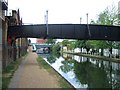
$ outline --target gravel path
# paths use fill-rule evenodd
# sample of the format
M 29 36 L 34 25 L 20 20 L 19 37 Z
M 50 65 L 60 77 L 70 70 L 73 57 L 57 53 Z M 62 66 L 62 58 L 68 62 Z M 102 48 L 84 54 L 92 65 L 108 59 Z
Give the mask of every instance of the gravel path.
M 58 84 L 58 80 L 54 75 L 50 75 L 45 69 L 41 68 L 39 68 L 39 66 L 36 60 L 37 56 L 38 57 L 36 53 L 31 52 L 31 49 L 30 51 L 24 61 L 23 59 L 22 62 L 17 71 L 15 72 L 14 77 L 13 77 L 9 86 L 9 88 L 60 88 Z

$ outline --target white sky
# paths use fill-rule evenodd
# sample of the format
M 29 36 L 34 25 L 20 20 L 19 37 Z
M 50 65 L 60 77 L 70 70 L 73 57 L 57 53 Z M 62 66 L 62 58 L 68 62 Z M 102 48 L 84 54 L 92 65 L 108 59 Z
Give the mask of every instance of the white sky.
M 120 1 L 120 0 L 8 0 L 8 6 L 9 10 L 15 9 L 16 11 L 19 7 L 20 11 L 20 14 L 23 20 L 23 23 L 41 24 L 43 24 L 45 23 L 45 18 L 46 10 L 48 10 L 48 23 L 51 24 L 79 24 L 80 22 L 80 16 L 82 19 L 82 24 L 86 24 L 87 20 L 86 19 L 86 13 L 88 13 L 89 21 L 88 19 L 89 23 L 91 19 L 93 19 L 95 20 L 98 14 L 102 11 L 108 6 L 111 6 L 112 4 L 116 5 L 117 8 L 118 6 L 118 1 Z
M 75 24 L 80 23 L 80 17 L 82 17 L 82 23 L 85 24 L 86 22 L 86 13 L 90 14 L 89 15 L 89 22 L 91 19 L 95 19 L 98 14 L 102 11 L 108 6 L 112 5 L 113 3 L 117 8 L 118 2 L 119 0 L 8 0 L 9 4 L 9 10 L 13 9 L 17 10 L 19 7 L 20 11 L 20 14 L 23 20 L 23 23 L 30 23 L 37 24 L 41 24 L 45 23 L 44 15 L 45 15 L 47 9 L 48 11 L 48 23 L 51 24 L 56 24 L 67 23 L 71 23 Z

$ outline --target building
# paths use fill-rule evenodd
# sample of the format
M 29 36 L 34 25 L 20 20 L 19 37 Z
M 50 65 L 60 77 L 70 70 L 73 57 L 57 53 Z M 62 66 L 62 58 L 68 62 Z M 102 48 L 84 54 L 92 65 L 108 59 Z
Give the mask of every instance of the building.
M 27 38 L 20 38 L 16 39 L 15 37 L 11 37 L 7 34 L 8 30 L 8 26 L 21 25 L 22 25 L 22 19 L 20 18 L 20 14 L 19 9 L 17 10 L 12 10 L 11 16 L 5 16 L 5 18 L 3 22 L 2 21 L 2 26 L 3 30 L 2 35 L 3 48 L 1 49 L 3 49 L 2 54 L 2 60 L 3 58 L 2 63 L 3 68 L 10 64 L 12 62 L 16 60 L 26 53 L 27 51 L 27 45 L 28 43 Z
M 42 44 L 46 43 L 46 39 L 38 39 L 37 37 L 36 42 L 38 44 Z
M 8 7 L 8 3 L 4 0 L 0 0 L 0 66 L 2 66 L 2 62 L 3 58 L 2 59 L 3 53 L 1 53 L 5 50 L 1 47 L 4 47 L 3 34 L 5 30 L 4 31 L 4 27 L 3 23 L 4 23 L 6 19 L 5 18 L 5 12 L 7 11 Z
M 10 64 L 11 62 L 16 60 L 26 53 L 27 51 L 28 42 L 27 38 L 21 38 L 15 39 L 17 38 L 8 36 L 8 27 L 11 26 L 18 25 L 22 25 L 22 19 L 20 18 L 20 14 L 19 9 L 17 10 L 12 10 L 12 12 L 10 16 L 7 16 L 8 3 L 7 1 L 9 0 L 0 0 L 0 66 L 4 67 L 3 68 Z

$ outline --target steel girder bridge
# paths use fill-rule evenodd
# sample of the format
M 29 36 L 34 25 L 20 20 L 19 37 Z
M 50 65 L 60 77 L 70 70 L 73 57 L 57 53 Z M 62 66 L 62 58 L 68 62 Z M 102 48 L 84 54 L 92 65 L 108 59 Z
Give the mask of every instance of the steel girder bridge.
M 116 41 L 120 41 L 120 26 L 116 26 L 100 25 L 84 24 L 47 24 L 49 25 L 43 24 L 39 24 L 35 25 L 26 25 L 10 26 L 8 28 L 8 36 L 18 38 L 43 38 L 60 39 L 71 39 L 88 40 L 103 40 Z

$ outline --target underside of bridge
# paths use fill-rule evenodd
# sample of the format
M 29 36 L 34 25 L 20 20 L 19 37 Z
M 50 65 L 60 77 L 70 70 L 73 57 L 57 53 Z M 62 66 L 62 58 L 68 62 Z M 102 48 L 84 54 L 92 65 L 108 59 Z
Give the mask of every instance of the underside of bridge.
M 90 25 L 84 24 L 48 24 L 48 28 L 47 30 L 47 25 L 45 24 L 41 24 L 37 25 L 27 25 L 13 26 L 9 26 L 8 29 L 8 36 L 9 36 L 17 38 L 29 38 L 27 37 L 34 38 L 44 38 L 61 39 L 71 39 L 88 40 L 103 40 L 116 41 L 120 41 L 120 26 L 115 26 L 99 25 L 94 25 L 88 24 Z

